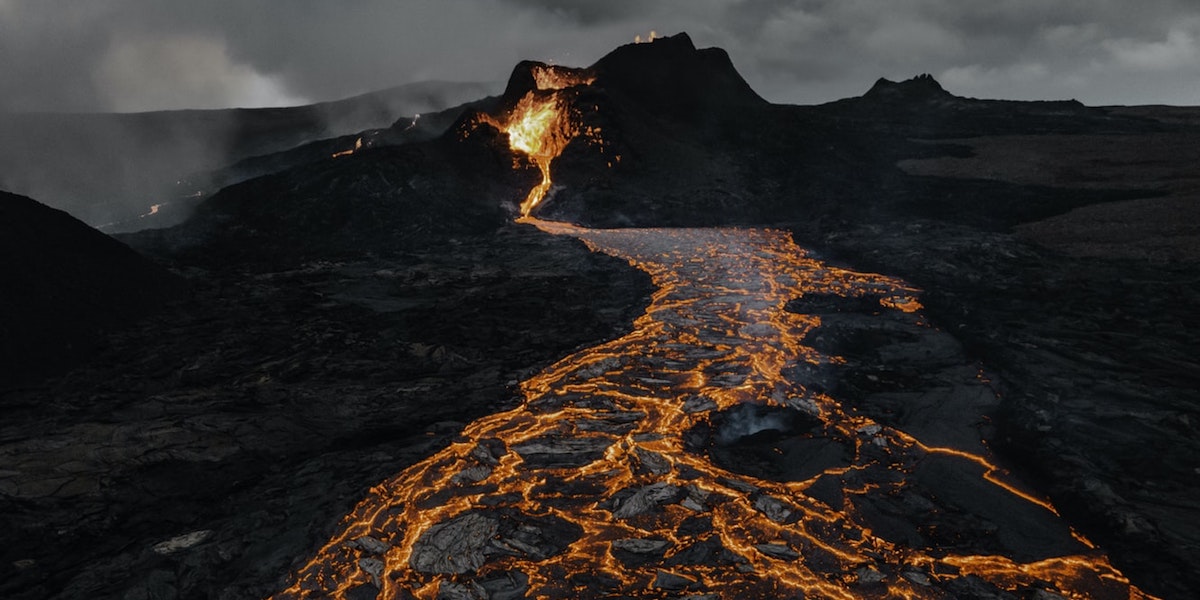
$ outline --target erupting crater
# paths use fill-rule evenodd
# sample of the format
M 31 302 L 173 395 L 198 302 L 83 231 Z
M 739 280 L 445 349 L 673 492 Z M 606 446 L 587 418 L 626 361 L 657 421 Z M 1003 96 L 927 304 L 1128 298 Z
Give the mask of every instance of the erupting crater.
M 595 79 L 585 70 L 536 64 L 530 67 L 534 88 L 525 93 L 502 119 L 481 114 L 482 120 L 508 135 L 510 147 L 516 152 L 527 157 L 537 165 L 542 177 L 541 182 L 531 190 L 520 206 L 521 217 L 529 217 L 534 208 L 545 199 L 552 187 L 551 164 L 574 138 L 581 136 L 599 142 L 600 129 L 580 125 L 569 103 L 569 92 L 573 87 L 590 85 Z

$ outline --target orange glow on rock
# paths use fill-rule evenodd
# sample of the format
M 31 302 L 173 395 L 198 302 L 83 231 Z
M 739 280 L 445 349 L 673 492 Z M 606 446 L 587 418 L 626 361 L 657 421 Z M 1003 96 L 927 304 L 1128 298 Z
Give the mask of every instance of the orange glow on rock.
M 595 78 L 583 71 L 538 64 L 531 69 L 537 89 L 528 91 L 503 119 L 485 117 L 485 121 L 508 134 L 510 147 L 515 151 L 525 155 L 537 165 L 542 177 L 541 182 L 531 190 L 520 206 L 520 216 L 529 216 L 534 208 L 545 199 L 552 187 L 551 164 L 574 138 L 582 134 L 597 140 L 600 132 L 590 128 L 583 128 L 578 124 L 565 100 L 564 91 L 575 86 L 591 85 Z
M 469 423 L 453 444 L 379 485 L 344 519 L 339 531 L 297 574 L 277 599 L 346 598 L 361 587 L 377 586 L 379 598 L 485 597 L 484 585 L 519 587 L 512 597 L 561 598 L 714 596 L 721 598 L 947 598 L 946 582 L 969 575 L 994 588 L 1029 595 L 1040 589 L 1070 598 L 1146 598 L 1096 550 L 1082 544 L 1078 553 L 1022 563 L 990 552 L 965 553 L 954 548 L 916 548 L 874 532 L 851 499 L 904 493 L 912 465 L 928 458 L 969 461 L 983 473 L 979 486 L 995 486 L 1030 511 L 1054 511 L 1048 503 L 1004 480 L 988 457 L 958 449 L 927 445 L 783 374 L 788 367 L 836 365 L 840 358 L 821 354 L 809 341 L 821 333 L 822 318 L 783 310 L 789 300 L 807 295 L 912 297 L 917 291 L 896 279 L 830 267 L 808 256 L 785 232 L 755 228 L 594 230 L 524 218 L 550 234 L 576 236 L 593 250 L 618 257 L 649 273 L 658 289 L 629 334 L 568 356 L 521 383 L 522 406 Z M 771 481 L 727 470 L 690 445 L 688 432 L 709 424 L 720 411 L 745 404 L 795 411 L 815 421 L 823 439 L 842 440 L 849 450 L 845 462 L 800 481 Z M 831 505 L 810 491 L 823 477 L 838 481 L 845 500 Z M 887 309 L 895 316 L 914 304 L 915 299 Z

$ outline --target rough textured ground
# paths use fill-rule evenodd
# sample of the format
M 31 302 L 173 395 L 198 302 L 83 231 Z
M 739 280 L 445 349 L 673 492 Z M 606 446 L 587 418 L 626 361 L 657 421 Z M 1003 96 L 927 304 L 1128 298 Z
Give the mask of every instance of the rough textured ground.
M 0 594 L 7 598 L 139 597 L 238 598 L 266 595 L 370 486 L 445 443 L 468 420 L 512 405 L 513 385 L 528 373 L 581 344 L 591 344 L 620 332 L 638 311 L 649 282 L 617 260 L 589 253 L 581 244 L 516 226 L 485 236 L 467 238 L 388 259 L 306 263 L 280 271 L 190 271 L 196 295 L 110 340 L 107 350 L 81 370 L 42 385 L 7 391 L 0 398 L 6 417 L 0 432 L 0 511 L 6 543 L 0 554 Z
M 970 148 L 970 156 L 903 160 L 898 165 L 908 173 L 933 177 L 992 180 L 1000 182 L 1086 190 L 1143 189 L 1155 196 L 1126 202 L 1111 202 L 1077 208 L 1061 215 L 1021 225 L 1016 231 L 1037 243 L 1076 256 L 1157 261 L 1200 261 L 1200 167 L 1200 134 L 1190 122 L 1180 123 L 1170 115 L 1189 114 L 1183 109 L 1158 113 L 1143 110 L 1132 114 L 1169 126 L 1170 131 L 1138 134 L 1009 136 L 982 137 L 953 141 Z

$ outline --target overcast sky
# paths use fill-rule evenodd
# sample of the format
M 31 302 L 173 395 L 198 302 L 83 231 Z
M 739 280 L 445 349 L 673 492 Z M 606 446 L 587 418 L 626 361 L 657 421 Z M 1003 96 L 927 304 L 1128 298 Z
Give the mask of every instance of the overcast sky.
M 594 2 L 527 0 L 0 0 L 0 109 L 114 111 L 278 105 L 333 99 L 404 83 L 425 80 L 504 81 L 515 62 L 526 58 L 586 67 L 612 48 L 654 30 L 664 35 L 687 31 L 699 47 L 723 46 L 751 85 L 770 101 L 794 103 L 818 103 L 863 93 L 879 77 L 902 79 L 929 71 L 952 93 L 977 97 L 1023 99 L 1078 99 L 1090 105 L 1159 103 L 1200 106 L 1200 0 L 607 0 Z

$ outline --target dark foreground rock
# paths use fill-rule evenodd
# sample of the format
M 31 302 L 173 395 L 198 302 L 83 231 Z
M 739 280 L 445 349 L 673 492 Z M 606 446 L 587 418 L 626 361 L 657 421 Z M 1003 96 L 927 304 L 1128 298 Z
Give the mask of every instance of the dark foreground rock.
M 116 241 L 59 210 L 52 209 L 26 197 L 0 192 L 0 340 L 0 390 L 68 369 L 101 346 L 104 333 L 133 322 L 159 308 L 184 290 L 183 281 Z
M 620 261 L 592 253 L 573 240 L 548 236 L 526 226 L 509 226 L 487 235 L 469 236 L 389 257 L 301 263 L 285 270 L 188 268 L 196 289 L 193 299 L 107 341 L 108 351 L 69 375 L 0 396 L 6 418 L 0 429 L 0 526 L 7 542 L 0 552 L 0 596 L 7 598 L 242 598 L 268 595 L 370 487 L 447 443 L 464 423 L 517 402 L 516 382 L 568 351 L 616 335 L 640 310 L 649 281 Z
M 996 414 L 995 449 L 1034 477 L 1067 519 L 1110 552 L 1113 562 L 1147 591 L 1166 598 L 1187 598 L 1200 582 L 1200 530 L 1196 526 L 1200 493 L 1195 471 L 1200 453 L 1200 395 L 1194 339 L 1200 324 L 1192 308 L 1200 301 L 1200 268 L 1194 263 L 1167 264 L 1109 258 L 1072 258 L 1027 243 L 1015 236 L 929 221 L 891 227 L 865 226 L 838 233 L 802 232 L 856 266 L 896 274 L 925 289 L 923 300 L 933 321 L 963 343 L 970 356 L 984 363 L 1003 399 Z M 894 375 L 878 374 L 883 382 Z

